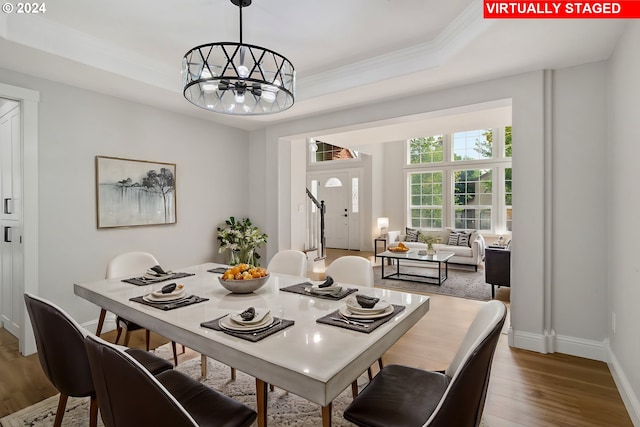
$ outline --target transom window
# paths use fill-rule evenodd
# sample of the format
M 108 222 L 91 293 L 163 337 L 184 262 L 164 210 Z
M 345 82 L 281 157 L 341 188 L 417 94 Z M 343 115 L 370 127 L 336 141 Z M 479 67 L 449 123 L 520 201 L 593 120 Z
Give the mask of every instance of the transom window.
M 443 139 L 442 135 L 416 138 L 410 140 L 410 164 L 416 164 L 435 163 L 443 161 Z

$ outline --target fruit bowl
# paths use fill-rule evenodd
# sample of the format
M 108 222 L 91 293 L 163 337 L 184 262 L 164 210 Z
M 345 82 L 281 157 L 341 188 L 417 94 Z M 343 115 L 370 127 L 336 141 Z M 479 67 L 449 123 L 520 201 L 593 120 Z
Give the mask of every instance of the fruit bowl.
M 266 276 L 258 278 L 243 280 L 245 279 L 235 280 L 224 280 L 221 275 L 218 278 L 221 285 L 226 289 L 233 293 L 241 294 L 250 293 L 255 291 L 261 288 L 269 279 L 270 275 L 268 273 Z
M 408 252 L 409 250 L 409 248 L 407 247 L 402 248 L 400 247 L 391 247 L 387 249 L 392 252 Z

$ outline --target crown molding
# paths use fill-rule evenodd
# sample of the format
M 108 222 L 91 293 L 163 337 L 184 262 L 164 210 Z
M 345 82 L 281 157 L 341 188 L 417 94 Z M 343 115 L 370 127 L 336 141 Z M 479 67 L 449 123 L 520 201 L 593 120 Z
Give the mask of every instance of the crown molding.
M 312 98 L 368 84 L 374 83 L 439 67 L 446 61 L 474 39 L 493 25 L 493 21 L 485 20 L 482 14 L 483 1 L 474 1 L 459 15 L 433 40 L 344 66 L 310 76 L 298 79 L 297 90 L 300 100 Z

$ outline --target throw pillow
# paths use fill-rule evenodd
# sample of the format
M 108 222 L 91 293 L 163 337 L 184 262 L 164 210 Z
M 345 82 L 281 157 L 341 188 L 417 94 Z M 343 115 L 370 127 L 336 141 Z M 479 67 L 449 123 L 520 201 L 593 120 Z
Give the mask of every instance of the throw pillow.
M 419 230 L 407 227 L 406 228 L 406 237 L 405 241 L 410 242 L 418 242 L 420 233 Z
M 470 247 L 470 234 L 464 232 L 460 232 L 462 233 L 459 233 L 458 241 L 457 245 L 460 246 L 465 246 Z
M 452 231 L 449 236 L 448 243 L 446 244 L 453 246 L 457 246 L 460 234 L 461 233 L 454 232 Z

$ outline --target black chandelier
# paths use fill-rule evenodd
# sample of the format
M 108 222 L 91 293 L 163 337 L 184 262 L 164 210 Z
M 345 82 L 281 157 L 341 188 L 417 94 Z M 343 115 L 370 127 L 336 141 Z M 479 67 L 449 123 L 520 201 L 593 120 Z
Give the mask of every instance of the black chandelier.
M 196 106 L 219 113 L 234 115 L 259 115 L 277 113 L 288 109 L 293 105 L 295 89 L 295 69 L 289 60 L 276 52 L 262 47 L 243 43 L 242 32 L 242 9 L 250 5 L 252 0 L 230 0 L 233 4 L 239 7 L 240 23 L 240 43 L 226 42 L 203 44 L 188 51 L 183 58 L 183 93 L 185 98 Z

